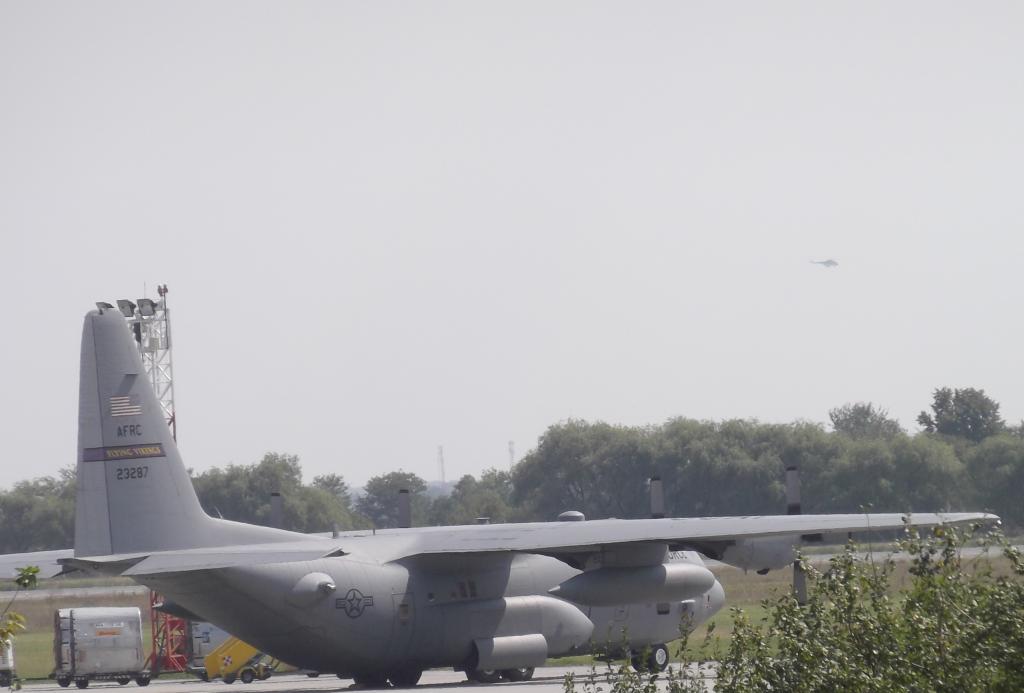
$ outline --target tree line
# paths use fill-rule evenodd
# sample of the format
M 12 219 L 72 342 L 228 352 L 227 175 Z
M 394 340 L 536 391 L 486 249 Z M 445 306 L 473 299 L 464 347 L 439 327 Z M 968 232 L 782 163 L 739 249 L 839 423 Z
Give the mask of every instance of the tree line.
M 773 424 L 744 419 L 717 421 L 676 418 L 657 425 L 636 427 L 572 420 L 550 426 L 533 449 L 510 471 L 492 469 L 460 479 L 449 494 L 430 498 L 426 481 L 414 474 L 398 470 L 373 477 L 356 498 L 341 474 L 319 475 L 306 485 L 298 456 L 269 452 L 257 463 L 213 468 L 191 476 L 201 503 L 210 515 L 259 524 L 271 524 L 270 493 L 283 494 L 283 528 L 308 532 L 396 526 L 398 489 L 410 491 L 414 525 L 472 524 L 479 518 L 511 522 L 549 520 L 566 510 L 579 510 L 591 518 L 648 516 L 649 510 L 648 479 L 658 475 L 663 481 L 668 515 L 694 516 L 785 513 L 784 468 L 794 464 L 801 470 L 804 512 L 917 511 L 989 510 L 998 513 L 1012 527 L 1024 527 L 1024 508 L 1018 493 L 1024 486 L 1024 425 L 1008 425 L 999 414 L 999 405 L 981 390 L 940 388 L 934 392 L 930 407 L 917 418 L 924 430 L 912 435 L 872 403 L 847 404 L 829 411 L 830 426 L 807 422 Z M 73 539 L 75 473 L 71 468 L 56 476 L 20 482 L 0 495 L 0 553 L 71 547 Z

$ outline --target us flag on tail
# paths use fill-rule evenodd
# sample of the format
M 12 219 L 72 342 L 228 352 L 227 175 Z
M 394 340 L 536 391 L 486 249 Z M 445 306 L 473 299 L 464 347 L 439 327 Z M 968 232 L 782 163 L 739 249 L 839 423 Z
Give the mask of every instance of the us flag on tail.
M 142 411 L 138 395 L 128 395 L 126 396 L 114 396 L 110 397 L 110 415 L 114 417 L 141 415 Z

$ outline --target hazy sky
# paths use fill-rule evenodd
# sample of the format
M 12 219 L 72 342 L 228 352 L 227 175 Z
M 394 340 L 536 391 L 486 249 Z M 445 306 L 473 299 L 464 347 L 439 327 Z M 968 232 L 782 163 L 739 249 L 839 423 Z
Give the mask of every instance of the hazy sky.
M 299 454 L 307 476 L 334 471 L 356 485 L 397 467 L 436 479 L 436 445 L 445 447 L 448 478 L 508 464 L 508 440 L 525 454 L 549 425 L 572 417 L 644 425 L 675 417 L 826 421 L 829 407 L 867 399 L 887 408 L 909 428 L 937 385 L 982 387 L 1000 403 L 1008 420 L 1024 417 L 1022 238 L 1024 137 L 1024 5 L 1019 2 L 381 2 L 0 2 L 0 292 L 6 305 L 0 336 L 0 486 L 54 472 L 75 462 L 78 353 L 82 316 L 97 300 L 134 299 L 163 282 L 170 286 L 180 447 L 191 468 L 254 462 L 269 450 Z M 827 257 L 842 263 L 833 270 L 809 263 Z

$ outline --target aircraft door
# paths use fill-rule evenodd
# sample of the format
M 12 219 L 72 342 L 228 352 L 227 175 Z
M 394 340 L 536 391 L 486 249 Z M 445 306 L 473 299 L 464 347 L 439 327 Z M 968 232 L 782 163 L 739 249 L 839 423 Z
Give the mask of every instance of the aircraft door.
M 404 657 L 409 651 L 410 645 L 413 641 L 413 636 L 415 628 L 416 613 L 414 596 L 412 592 L 392 594 L 393 608 L 394 617 L 390 647 L 394 653 Z

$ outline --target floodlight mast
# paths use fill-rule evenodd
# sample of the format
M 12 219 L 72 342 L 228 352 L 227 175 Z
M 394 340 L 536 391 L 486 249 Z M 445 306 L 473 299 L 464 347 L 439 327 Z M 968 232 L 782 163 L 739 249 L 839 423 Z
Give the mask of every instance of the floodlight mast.
M 171 429 L 172 436 L 176 441 L 176 420 L 174 402 L 172 350 L 169 309 L 167 305 L 167 284 L 157 286 L 158 299 L 140 298 L 136 303 L 126 300 L 118 300 L 118 307 L 125 316 L 137 344 L 147 376 L 156 395 L 166 422 Z

